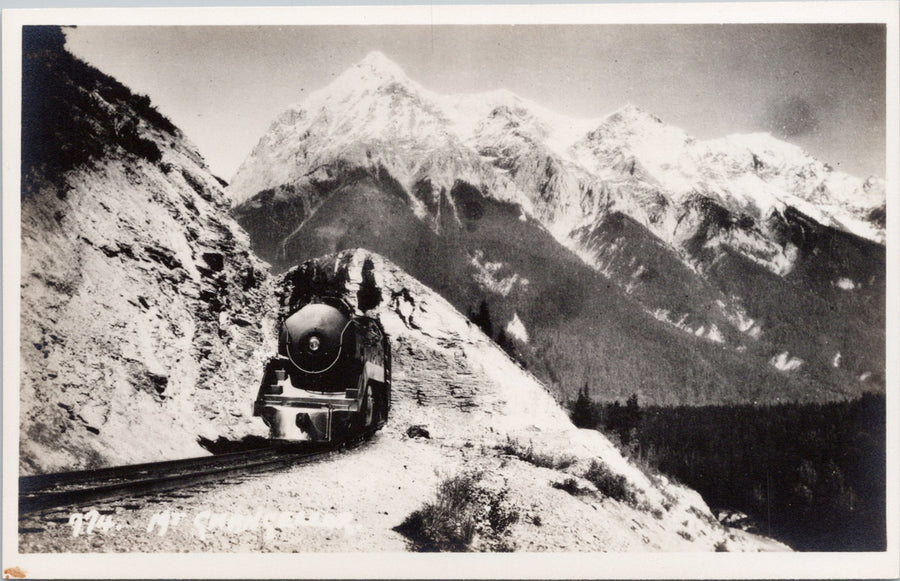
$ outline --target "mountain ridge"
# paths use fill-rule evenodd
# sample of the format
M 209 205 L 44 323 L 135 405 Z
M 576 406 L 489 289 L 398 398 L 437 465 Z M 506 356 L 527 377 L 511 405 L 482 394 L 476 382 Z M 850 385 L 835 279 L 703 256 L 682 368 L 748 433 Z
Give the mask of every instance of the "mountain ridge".
M 664 129 L 671 144 L 696 144 L 701 151 L 693 157 L 716 157 L 720 153 L 711 150 L 719 143 L 747 142 L 764 150 L 759 154 L 784 158 L 787 152 L 808 164 L 812 158 L 798 148 L 764 133 L 732 136 L 700 141 L 681 130 L 665 124 L 655 115 L 629 103 L 598 120 L 577 120 L 552 112 L 505 89 L 476 94 L 442 96 L 426 89 L 408 77 L 399 66 L 381 53 L 372 53 L 356 65 L 349 68 L 329 85 L 311 94 L 306 100 L 291 107 L 274 122 L 269 133 L 277 126 L 282 130 L 286 122 L 302 121 L 306 116 L 320 113 L 327 103 L 354 101 L 371 104 L 373 94 L 388 93 L 395 110 L 388 114 L 384 110 L 350 111 L 339 111 L 340 115 L 352 119 L 353 123 L 344 122 L 328 138 L 345 137 L 347 129 L 356 128 L 355 141 L 383 136 L 386 129 L 394 130 L 391 139 L 408 138 L 413 128 L 418 135 L 452 141 L 455 145 L 472 143 L 485 116 L 503 107 L 521 112 L 546 131 L 567 124 L 576 129 L 568 131 L 567 139 L 548 139 L 549 149 L 567 161 L 580 164 L 582 169 L 590 169 L 591 156 L 579 151 L 578 142 L 597 138 L 615 127 L 623 127 L 634 136 L 636 127 L 645 133 L 648 125 Z M 828 183 L 841 189 L 835 191 L 845 203 L 851 192 L 862 190 L 862 183 L 870 184 L 866 191 L 876 190 L 866 208 L 872 211 L 883 196 L 883 180 L 869 178 L 864 181 L 839 172 L 825 171 L 825 163 L 812 176 L 820 180 L 816 186 Z M 265 188 L 248 186 L 243 177 L 249 169 L 242 166 L 233 178 L 229 191 L 235 203 L 240 203 Z M 838 219 L 831 224 L 846 229 L 852 227 L 868 238 L 883 242 L 883 229 L 870 231 L 855 221 L 849 226 Z M 400 108 L 410 124 L 406 127 L 384 127 L 385 120 L 396 114 Z M 414 119 L 411 112 L 419 112 L 424 119 Z M 752 159 L 759 163 L 759 156 L 751 151 Z M 653 142 L 658 144 L 660 135 L 653 135 Z M 838 177 L 821 176 L 822 173 L 833 173 Z M 413 109 L 404 100 L 409 100 L 417 107 Z M 679 196 L 690 190 L 686 185 Z M 523 195 L 516 193 L 521 204 Z M 273 182 L 265 187 L 281 185 Z M 255 150 L 260 151 L 262 140 Z

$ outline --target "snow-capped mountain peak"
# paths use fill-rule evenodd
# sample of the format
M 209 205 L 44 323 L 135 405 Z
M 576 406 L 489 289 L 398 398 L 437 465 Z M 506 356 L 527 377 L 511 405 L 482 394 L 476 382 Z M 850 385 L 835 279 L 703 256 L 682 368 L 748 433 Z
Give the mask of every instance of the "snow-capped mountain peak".
M 240 203 L 261 191 L 302 180 L 338 161 L 369 167 L 384 167 L 405 184 L 413 182 L 421 159 L 429 149 L 448 150 L 465 153 L 459 140 L 450 132 L 448 119 L 432 93 L 407 77 L 400 67 L 381 53 L 373 52 L 344 72 L 327 86 L 311 94 L 306 101 L 291 108 L 277 118 L 235 175 L 230 189 L 234 203 Z
M 419 92 L 423 88 L 410 79 L 400 66 L 380 52 L 374 50 L 357 63 L 346 70 L 325 88 L 312 94 L 309 101 L 324 101 L 332 97 L 350 94 L 362 95 L 385 90 L 387 88 L 403 88 L 410 92 Z
M 312 93 L 305 102 L 293 108 L 304 109 L 311 112 L 327 108 L 333 113 L 347 114 L 355 105 L 368 106 L 369 101 L 386 98 L 392 101 L 394 106 L 405 100 L 416 102 L 430 101 L 431 96 L 425 89 L 406 75 L 402 68 L 383 54 L 376 51 L 369 54 L 359 62 L 346 70 L 327 86 Z
M 819 222 L 881 242 L 885 236 L 877 218 L 884 201 L 883 180 L 863 181 L 833 170 L 798 147 L 761 132 L 702 141 L 635 104 L 627 104 L 599 120 L 579 120 L 549 110 L 504 88 L 478 94 L 441 96 L 409 79 L 401 67 L 380 52 L 372 52 L 301 104 L 290 109 L 278 118 L 232 180 L 231 196 L 238 204 L 263 190 L 301 181 L 338 161 L 345 165 L 387 169 L 407 191 L 418 216 L 424 217 L 423 207 L 437 200 L 418 200 L 412 192 L 426 180 L 438 193 L 462 179 L 501 199 L 520 203 L 527 213 L 535 213 L 565 243 L 572 228 L 595 220 L 603 213 L 618 209 L 638 220 L 666 243 L 675 243 L 674 227 L 680 222 L 678 207 L 699 196 L 737 217 L 746 216 L 760 224 L 791 205 Z M 594 193 L 605 192 L 606 202 Z
M 663 124 L 663 121 L 657 116 L 630 102 L 607 116 L 604 121 L 607 123 L 634 124 L 638 123 Z
M 627 146 L 631 148 L 648 149 L 667 149 L 671 156 L 673 146 L 680 150 L 687 144 L 693 143 L 694 139 L 681 129 L 665 123 L 657 116 L 639 107 L 629 103 L 605 117 L 584 139 L 595 142 L 608 141 L 611 146 Z M 619 140 L 624 143 L 609 142 L 612 140 Z
M 884 231 L 871 220 L 871 214 L 884 206 L 885 200 L 884 181 L 873 177 L 862 180 L 839 171 L 816 159 L 800 147 L 778 139 L 768 133 L 737 134 L 697 143 L 696 158 L 720 182 L 730 182 L 730 192 L 738 197 L 751 201 L 761 210 L 762 218 L 774 205 L 793 206 L 822 224 L 838 228 L 878 242 L 884 242 Z M 770 201 L 766 204 L 761 202 L 764 198 Z
M 398 64 L 379 51 L 372 51 L 358 63 L 352 69 L 358 69 L 374 75 L 398 77 L 406 78 L 406 74 Z

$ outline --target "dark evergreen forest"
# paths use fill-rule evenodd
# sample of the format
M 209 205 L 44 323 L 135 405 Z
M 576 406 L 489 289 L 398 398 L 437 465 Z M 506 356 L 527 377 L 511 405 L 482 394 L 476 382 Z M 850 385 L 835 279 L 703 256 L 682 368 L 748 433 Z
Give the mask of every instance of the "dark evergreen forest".
M 713 511 L 739 511 L 749 516 L 757 531 L 777 539 L 800 551 L 882 551 L 886 550 L 886 460 L 885 451 L 886 423 L 884 395 L 867 394 L 853 401 L 822 404 L 738 405 L 693 407 L 640 407 L 636 395 L 623 404 L 592 404 L 583 391 L 573 406 L 573 421 L 583 427 L 596 427 L 618 439 L 626 453 L 644 466 L 663 473 L 700 492 Z

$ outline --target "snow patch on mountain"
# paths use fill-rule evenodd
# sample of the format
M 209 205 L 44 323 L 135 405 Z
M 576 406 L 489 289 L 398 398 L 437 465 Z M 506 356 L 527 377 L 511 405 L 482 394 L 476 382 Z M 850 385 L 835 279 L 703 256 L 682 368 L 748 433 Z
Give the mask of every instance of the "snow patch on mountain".
M 710 325 L 709 329 L 706 333 L 706 338 L 714 342 L 719 343 L 724 343 L 725 340 L 723 335 L 715 323 Z
M 519 317 L 518 313 L 514 313 L 513 319 L 511 319 L 505 328 L 507 334 L 524 343 L 529 343 L 529 335 L 525 326 L 521 319 Z
M 646 311 L 658 320 L 678 329 L 685 333 L 700 338 L 709 340 L 716 343 L 725 343 L 725 338 L 721 331 L 716 324 L 710 324 L 708 328 L 704 324 L 694 328 L 687 323 L 689 315 L 685 313 L 678 317 L 673 317 L 671 312 L 666 309 L 658 308 L 651 311 Z
M 781 371 L 793 371 L 798 369 L 805 363 L 800 357 L 792 356 L 786 350 L 772 357 L 769 361 L 770 365 Z
M 748 315 L 744 309 L 740 307 L 737 298 L 733 296 L 730 306 L 719 300 L 718 305 L 722 312 L 733 326 L 743 333 L 757 340 L 762 336 L 762 328 L 759 323 Z
M 475 268 L 475 278 L 478 283 L 482 285 L 485 289 L 503 296 L 508 296 L 516 286 L 527 287 L 529 283 L 528 279 L 520 276 L 518 273 L 512 273 L 505 276 L 501 273 L 508 270 L 503 262 L 491 262 L 485 260 L 483 251 L 477 250 L 471 258 L 471 263 Z
M 847 291 L 854 290 L 860 286 L 853 282 L 855 281 L 845 277 L 841 277 L 831 284 L 836 287 Z
M 715 248 L 723 245 L 738 250 L 742 255 L 770 271 L 780 276 L 785 276 L 793 270 L 798 254 L 798 248 L 790 242 L 781 245 L 755 232 L 750 232 L 739 229 L 721 230 L 710 238 L 704 243 L 705 248 Z

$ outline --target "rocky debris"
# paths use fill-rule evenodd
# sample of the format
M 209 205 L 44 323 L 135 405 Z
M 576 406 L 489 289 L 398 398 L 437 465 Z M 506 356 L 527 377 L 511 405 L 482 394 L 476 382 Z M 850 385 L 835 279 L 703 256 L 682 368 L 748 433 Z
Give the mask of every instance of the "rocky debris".
M 125 87 L 52 47 L 26 56 L 42 60 L 57 84 L 71 91 L 110 95 L 109 107 L 70 112 L 93 126 L 110 126 L 118 115 L 135 120 L 134 135 L 160 152 L 155 161 L 118 146 L 113 135 L 89 162 L 75 164 L 52 176 L 43 174 L 40 167 L 29 170 L 29 190 L 22 200 L 21 353 L 20 397 L 21 411 L 20 471 L 27 474 L 201 455 L 198 438 L 237 437 L 263 428 L 248 413 L 264 358 L 272 351 L 274 305 L 264 264 L 251 254 L 247 237 L 228 214 L 229 204 L 221 186 L 194 149 L 179 132 L 152 120 Z
M 430 439 L 430 434 L 426 426 L 420 425 L 414 425 L 409 427 L 406 431 L 406 435 L 410 438 L 423 438 Z
M 739 511 L 721 510 L 716 515 L 719 522 L 726 526 L 748 532 L 756 534 L 760 533 L 760 527 L 746 514 Z

